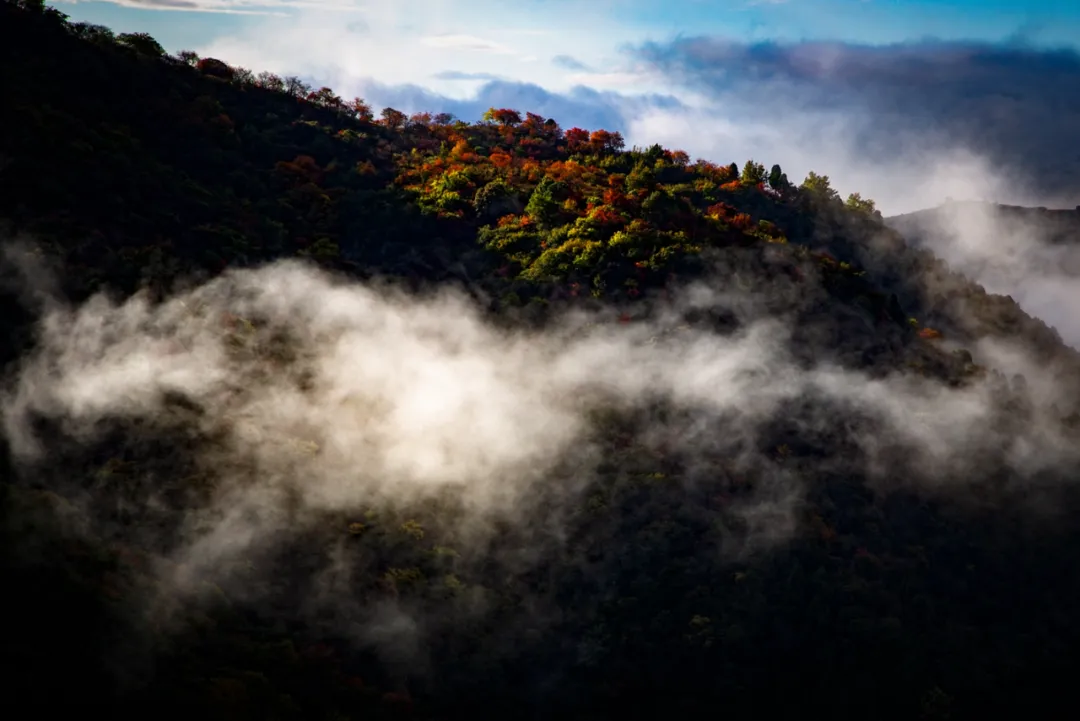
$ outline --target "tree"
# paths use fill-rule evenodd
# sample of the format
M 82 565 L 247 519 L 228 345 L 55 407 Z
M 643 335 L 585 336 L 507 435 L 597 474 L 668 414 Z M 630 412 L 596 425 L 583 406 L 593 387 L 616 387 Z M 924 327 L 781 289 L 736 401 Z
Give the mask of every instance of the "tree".
M 496 123 L 504 127 L 511 127 L 519 125 L 522 121 L 522 116 L 518 111 L 510 109 L 502 109 L 490 108 L 484 114 L 482 118 L 484 122 L 491 122 Z
M 429 112 L 424 111 L 411 114 L 408 118 L 407 127 L 412 128 L 429 128 L 432 124 L 432 114 Z
M 679 203 L 669 190 L 654 190 L 642 203 L 641 210 L 643 218 L 659 226 L 675 219 L 681 208 Z
M 775 190 L 782 192 L 790 188 L 790 184 L 786 175 L 782 170 L 780 165 L 774 164 L 771 169 L 768 178 L 768 185 Z
M 391 129 L 399 130 L 404 128 L 408 119 L 405 113 L 390 107 L 382 109 L 381 116 L 381 124 Z
M 849 195 L 845 203 L 846 207 L 854 211 L 863 213 L 880 218 L 881 214 L 876 208 L 875 202 L 870 199 L 865 199 L 857 192 Z
M 183 63 L 193 67 L 197 65 L 200 59 L 199 55 L 195 52 L 190 50 L 183 50 L 178 52 L 176 57 Z
M 565 183 L 556 181 L 546 175 L 538 184 L 532 194 L 525 209 L 529 216 L 536 220 L 538 225 L 543 228 L 549 228 L 556 224 L 568 189 Z
M 202 58 L 197 62 L 196 67 L 199 71 L 205 75 L 219 78 L 225 80 L 232 80 L 234 76 L 233 70 L 229 65 L 222 61 L 214 58 Z
M 121 44 L 129 47 L 141 54 L 150 57 L 159 58 L 165 56 L 166 53 L 163 47 L 149 34 L 140 32 L 141 33 L 122 33 L 117 37 L 117 41 Z
M 284 78 L 285 90 L 286 93 L 295 97 L 300 98 L 305 97 L 312 90 L 311 86 L 306 83 L 296 76 L 288 76 Z
M 831 187 L 829 177 L 825 175 L 817 175 L 814 171 L 810 171 L 800 187 L 807 192 L 813 197 L 825 200 L 837 200 L 839 197 L 838 193 Z
M 69 26 L 70 31 L 76 36 L 95 43 L 110 43 L 115 42 L 116 38 L 112 30 L 105 26 L 89 23 L 76 23 Z
M 756 162 L 751 159 L 746 161 L 742 171 L 741 178 L 742 182 L 751 185 L 764 182 L 766 178 L 765 167 L 761 164 Z
M 544 120 L 543 116 L 531 112 L 527 112 L 523 121 L 523 125 L 531 132 L 537 132 L 543 129 Z
M 585 148 L 589 141 L 589 131 L 577 127 L 573 127 L 565 132 L 565 139 L 568 151 L 572 153 L 579 152 Z
M 280 92 L 285 91 L 285 84 L 283 80 L 275 74 L 268 72 L 260 72 L 255 78 L 255 83 L 258 87 L 273 91 Z
M 589 144 L 593 152 L 598 153 L 612 153 L 621 151 L 624 147 L 625 143 L 620 133 L 600 129 L 592 132 L 589 138 Z
M 334 93 L 331 88 L 325 86 L 308 94 L 306 99 L 310 102 L 320 107 L 335 110 L 343 108 L 344 104 L 341 98 Z
M 513 190 L 502 178 L 497 178 L 477 190 L 472 203 L 479 219 L 484 220 L 493 220 L 508 214 L 521 212 L 521 204 L 515 195 Z
M 66 22 L 69 17 L 55 8 L 47 6 L 45 0 L 15 0 L 13 4 L 20 9 L 26 12 L 44 16 L 55 21 Z M 8 3 L 12 0 L 6 0 Z
M 249 69 L 242 67 L 233 67 L 233 82 L 242 85 L 253 85 L 256 81 L 255 74 Z
M 665 157 L 665 149 L 659 144 L 654 144 L 643 151 L 641 155 L 642 161 L 644 164 L 651 168 L 653 167 Z
M 371 122 L 374 117 L 371 106 L 359 97 L 355 97 L 352 101 L 349 102 L 347 108 L 353 117 L 364 122 Z

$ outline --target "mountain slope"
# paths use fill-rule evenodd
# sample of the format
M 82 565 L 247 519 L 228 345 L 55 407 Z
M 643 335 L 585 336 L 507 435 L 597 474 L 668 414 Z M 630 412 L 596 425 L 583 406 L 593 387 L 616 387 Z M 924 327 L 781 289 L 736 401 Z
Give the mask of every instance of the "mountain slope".
M 916 233 L 920 230 L 942 225 L 948 212 L 983 211 L 990 213 L 993 220 L 1005 223 L 1021 223 L 1028 227 L 1038 229 L 1041 241 L 1051 244 L 1075 244 L 1080 238 L 1080 206 L 1073 210 L 1065 209 L 1033 208 L 985 203 L 977 201 L 950 201 L 940 207 L 895 216 L 885 219 L 888 225 L 904 232 Z
M 107 707 L 116 717 L 311 718 L 639 717 L 723 711 L 732 717 L 973 718 L 994 711 L 1046 713 L 1065 697 L 1055 681 L 1076 668 L 1080 630 L 1070 610 L 1077 592 L 1075 352 L 1009 299 L 990 295 L 886 227 L 871 208 L 843 205 L 822 179 L 797 188 L 752 161 L 739 170 L 657 147 L 625 150 L 617 133 L 560 129 L 556 121 L 496 108 L 481 124 L 385 111 L 377 122 L 364 104 L 214 61 L 163 57 L 148 39 L 70 25 L 54 11 L 0 4 L 0 66 L 7 99 L 0 136 L 0 213 L 13 239 L 4 301 L 9 365 L 5 390 L 4 554 L 16 608 L 4 621 L 10 688 L 50 716 L 69 706 Z M 1007 379 L 976 353 L 986 338 L 1006 338 L 1024 350 L 1026 379 Z
M 1030 314 L 1047 322 L 1074 348 L 1080 346 L 1080 325 L 1071 309 L 1077 301 L 1075 288 L 1080 272 L 1080 210 L 1054 210 L 1005 206 L 975 202 L 949 202 L 937 208 L 887 219 L 886 223 L 904 235 L 914 246 L 926 248 L 940 256 L 954 269 L 975 280 L 993 292 L 1011 297 Z

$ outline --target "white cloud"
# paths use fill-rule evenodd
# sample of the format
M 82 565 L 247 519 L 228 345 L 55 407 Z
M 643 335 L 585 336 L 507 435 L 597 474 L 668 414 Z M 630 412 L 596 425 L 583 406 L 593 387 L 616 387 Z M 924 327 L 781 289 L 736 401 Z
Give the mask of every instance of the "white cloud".
M 686 306 L 739 308 L 746 330 L 730 337 L 682 326 L 680 308 L 659 309 L 656 320 L 622 325 L 610 313 L 567 318 L 543 331 L 508 330 L 488 323 L 474 304 L 454 292 L 417 297 L 330 277 L 292 261 L 259 269 L 235 271 L 156 306 L 140 296 L 119 304 L 101 295 L 74 309 L 55 301 L 41 317 L 39 343 L 2 399 L 3 429 L 17 462 L 51 461 L 50 449 L 64 441 L 55 433 L 39 435 L 30 417 L 54 418 L 73 441 L 92 443 L 110 418 L 184 427 L 199 466 L 214 481 L 204 509 L 195 513 L 174 557 L 206 572 L 274 536 L 287 516 L 293 529 L 319 519 L 304 512 L 394 506 L 459 490 L 471 512 L 466 522 L 482 521 L 489 513 L 531 514 L 534 492 L 573 501 L 592 475 L 598 455 L 591 429 L 595 407 L 638 409 L 662 399 L 687 412 L 651 418 L 643 442 L 671 443 L 688 459 L 717 454 L 756 463 L 763 428 L 806 394 L 879 419 L 878 430 L 845 420 L 845 431 L 867 456 L 843 459 L 872 477 L 890 466 L 898 445 L 906 448 L 903 478 L 958 486 L 981 483 L 985 476 L 967 470 L 998 456 L 1025 472 L 1076 460 L 1078 452 L 1038 416 L 1015 430 L 996 432 L 990 422 L 1000 395 L 988 384 L 953 390 L 913 375 L 873 379 L 825 363 L 809 370 L 789 357 L 787 323 L 763 315 L 762 298 L 784 290 L 768 286 L 742 293 L 699 286 L 686 295 Z M 768 482 L 761 487 L 765 498 L 748 501 L 745 512 L 779 514 L 770 523 L 775 541 L 792 531 L 799 481 L 779 473 L 786 501 L 778 505 Z M 808 428 L 823 421 L 811 416 L 790 418 Z
M 859 117 L 849 111 L 825 112 L 784 108 L 780 102 L 772 109 L 745 103 L 735 96 L 714 99 L 699 98 L 691 109 L 654 109 L 629 121 L 627 142 L 645 145 L 657 142 L 715 162 L 743 162 L 750 157 L 769 166 L 780 163 L 792 182 L 799 183 L 810 170 L 829 177 L 833 187 L 844 196 L 855 191 L 876 201 L 880 210 L 887 215 L 907 212 L 937 205 L 947 197 L 959 199 L 993 199 L 1021 204 L 1032 200 L 1019 183 L 969 148 L 937 145 L 932 137 L 895 138 L 891 158 L 873 157 L 854 140 L 862 125 L 873 120 Z
M 311 9 L 296 10 L 287 18 L 270 17 L 249 22 L 237 33 L 215 39 L 195 51 L 246 67 L 280 73 L 307 75 L 342 92 L 376 82 L 386 85 L 414 84 L 452 98 L 464 98 L 475 92 L 475 86 L 437 76 L 447 71 L 460 75 L 496 72 L 507 80 L 539 84 L 552 92 L 563 92 L 584 81 L 598 90 L 624 88 L 627 82 L 619 71 L 625 61 L 618 48 L 627 42 L 639 40 L 639 31 L 609 18 L 590 23 L 594 13 L 586 9 L 575 10 L 574 24 L 568 28 L 565 16 L 529 6 L 515 7 L 512 13 L 493 0 L 466 3 L 413 0 L 394 4 L 358 2 L 352 4 L 363 23 L 343 23 L 340 13 Z M 601 73 L 585 78 L 563 67 L 537 60 L 558 55 L 572 55 Z M 650 89 L 639 76 L 637 90 L 661 89 L 659 83 Z
M 937 205 L 944 197 L 984 199 L 1023 204 L 1035 201 L 1010 174 L 995 167 L 974 148 L 945 142 L 930 128 L 909 122 L 905 137 L 884 136 L 875 126 L 879 119 L 851 104 L 831 109 L 810 108 L 779 84 L 762 83 L 730 92 L 698 93 L 677 77 L 667 77 L 619 49 L 641 40 L 641 30 L 617 24 L 602 9 L 582 10 L 572 29 L 561 14 L 520 5 L 510 14 L 491 0 L 480 0 L 470 5 L 432 0 L 389 5 L 357 3 L 365 26 L 358 32 L 337 15 L 305 10 L 288 19 L 269 18 L 252 23 L 237 36 L 222 38 L 197 51 L 251 68 L 305 75 L 346 95 L 361 95 L 378 104 L 382 94 L 405 106 L 404 95 L 419 103 L 433 99 L 418 89 L 457 101 L 473 100 L 482 89 L 477 84 L 497 73 L 499 80 L 534 84 L 552 93 L 567 93 L 577 85 L 624 94 L 622 130 L 631 144 L 649 145 L 659 142 L 717 162 L 743 162 L 748 158 L 782 165 L 792 180 L 799 182 L 810 170 L 829 176 L 840 193 L 858 192 L 875 200 L 886 215 Z M 695 110 L 650 108 L 632 100 L 636 93 L 673 94 Z M 815 45 L 813 59 L 819 64 L 837 61 Z M 573 62 L 536 62 L 537 58 L 572 58 Z M 582 119 L 558 117 L 564 125 L 581 124 Z M 408 93 L 393 93 L 394 86 L 415 86 Z M 410 111 L 442 108 L 408 107 Z M 605 29 L 595 34 L 594 23 Z
M 502 44 L 470 35 L 456 34 L 445 34 L 420 38 L 420 43 L 428 47 L 446 50 L 464 50 L 497 54 L 516 54 L 515 51 Z
M 639 74 L 628 72 L 577 72 L 566 76 L 569 82 L 595 88 L 631 90 L 638 91 L 646 78 Z
M 298 9 L 314 9 L 326 11 L 354 12 L 358 9 L 356 4 L 351 2 L 334 3 L 317 0 L 125 0 L 106 0 L 112 4 L 135 9 L 168 12 L 186 12 L 285 17 L 290 15 L 289 10 Z M 57 0 L 62 3 L 77 4 L 83 0 Z

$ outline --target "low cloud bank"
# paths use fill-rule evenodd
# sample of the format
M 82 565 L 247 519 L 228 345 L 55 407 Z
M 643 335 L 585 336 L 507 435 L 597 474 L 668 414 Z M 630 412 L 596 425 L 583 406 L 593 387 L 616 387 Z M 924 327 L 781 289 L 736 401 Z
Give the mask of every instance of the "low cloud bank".
M 645 409 L 659 403 L 681 410 L 680 421 L 659 422 L 642 435 L 668 438 L 688 457 L 704 457 L 720 449 L 750 458 L 760 453 L 760 432 L 783 410 L 808 397 L 820 398 L 833 411 L 872 419 L 866 430 L 852 424 L 845 438 L 859 448 L 858 471 L 872 477 L 900 449 L 916 449 L 906 463 L 919 476 L 957 486 L 980 482 L 963 474 L 992 458 L 1029 476 L 1071 462 L 1076 452 L 1035 412 L 1027 427 L 991 432 L 1000 399 L 987 384 L 952 390 L 924 378 L 900 374 L 875 379 L 829 364 L 808 368 L 792 359 L 784 319 L 759 315 L 761 304 L 743 303 L 744 330 L 729 336 L 678 324 L 687 304 L 714 305 L 718 297 L 705 286 L 652 320 L 622 325 L 614 317 L 573 315 L 545 331 L 512 331 L 489 325 L 465 297 L 449 291 L 416 298 L 388 288 L 345 282 L 293 261 L 235 272 L 157 305 L 140 296 L 118 304 L 100 296 L 75 309 L 56 304 L 41 317 L 39 346 L 14 377 L 4 405 L 4 427 L 16 459 L 25 464 L 48 462 L 55 438 L 33 432 L 42 418 L 52 420 L 70 442 L 92 444 L 110 419 L 186 430 L 198 465 L 217 480 L 188 542 L 202 559 L 240 551 L 260 536 L 259 525 L 276 523 L 284 506 L 318 510 L 413 502 L 454 488 L 477 519 L 495 514 L 527 517 L 529 498 L 559 468 L 574 467 L 565 494 L 569 501 L 596 471 L 594 420 L 598 409 Z M 811 416 L 795 418 L 804 434 L 829 421 Z

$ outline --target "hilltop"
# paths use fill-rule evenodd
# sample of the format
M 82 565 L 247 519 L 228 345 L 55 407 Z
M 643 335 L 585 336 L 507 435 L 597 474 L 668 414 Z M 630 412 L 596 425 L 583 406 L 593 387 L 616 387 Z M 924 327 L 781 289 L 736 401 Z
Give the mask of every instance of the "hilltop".
M 627 149 L 618 132 L 561 127 L 556 119 L 494 107 L 481 122 L 371 108 L 361 99 L 188 53 L 170 57 L 152 37 L 68 22 L 58 11 L 26 1 L 0 3 L 0 70 L 6 101 L 0 134 L 0 226 L 9 240 L 3 296 L 5 345 L 3 541 L 10 600 L 3 653 L 12 695 L 50 717 L 70 707 L 104 709 L 117 718 L 597 718 L 724 714 L 734 718 L 977 718 L 991 712 L 1048 713 L 1066 698 L 1055 680 L 1076 669 L 1080 625 L 1070 611 L 1080 584 L 1076 493 L 1079 357 L 1053 329 L 911 243 L 858 194 L 841 200 L 823 174 L 793 184 L 777 164 L 706 162 L 660 146 Z M 994 344 L 1010 344 L 1023 374 L 997 368 Z

